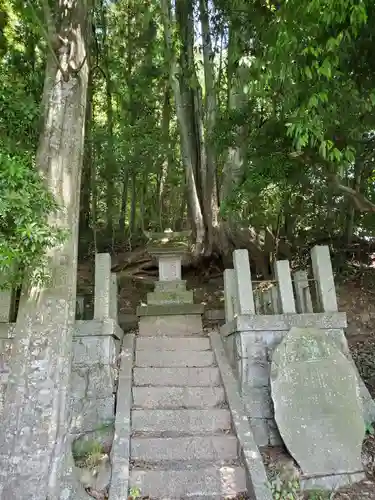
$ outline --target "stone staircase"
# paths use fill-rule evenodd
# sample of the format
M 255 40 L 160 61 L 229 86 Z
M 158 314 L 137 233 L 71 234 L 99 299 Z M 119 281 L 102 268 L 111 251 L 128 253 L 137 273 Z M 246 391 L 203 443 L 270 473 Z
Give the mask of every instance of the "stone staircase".
M 227 404 L 224 389 L 209 336 L 202 332 L 197 334 L 191 331 L 189 319 L 182 318 L 177 329 L 173 320 L 165 330 L 165 335 L 156 334 L 151 324 L 140 322 L 140 328 L 136 340 L 132 394 L 130 456 L 130 488 L 139 488 L 141 496 L 153 498 L 234 498 L 247 491 L 245 470 L 239 458 L 237 438 L 233 432 L 231 414 Z

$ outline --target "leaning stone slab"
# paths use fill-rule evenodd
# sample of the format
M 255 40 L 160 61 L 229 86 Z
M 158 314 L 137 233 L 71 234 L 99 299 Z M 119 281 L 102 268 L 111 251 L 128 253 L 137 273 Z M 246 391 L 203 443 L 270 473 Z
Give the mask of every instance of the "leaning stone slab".
M 351 363 L 340 350 L 335 342 L 321 331 L 311 328 L 292 328 L 278 347 L 274 350 L 271 371 L 271 387 L 277 425 L 286 446 L 301 468 L 305 477 L 341 475 L 346 476 L 362 472 L 361 449 L 365 431 L 356 373 Z

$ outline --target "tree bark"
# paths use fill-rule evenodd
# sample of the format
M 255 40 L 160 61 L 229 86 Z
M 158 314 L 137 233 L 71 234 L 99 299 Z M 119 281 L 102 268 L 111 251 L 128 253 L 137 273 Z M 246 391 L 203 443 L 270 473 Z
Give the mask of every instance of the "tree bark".
M 58 247 L 49 252 L 51 277 L 48 284 L 30 287 L 23 293 L 15 330 L 15 339 L 11 361 L 11 373 L 7 389 L 0 439 L 1 460 L 0 467 L 1 500 L 59 500 L 64 481 L 64 469 L 67 465 L 68 419 L 68 404 L 76 289 L 79 205 L 79 199 L 84 137 L 86 98 L 88 80 L 87 43 L 89 5 L 87 1 L 56 0 L 54 12 L 50 12 L 50 3 L 45 0 L 44 5 L 47 21 L 50 47 L 55 47 L 57 39 L 61 42 L 59 48 L 48 56 L 43 100 L 45 115 L 44 130 L 40 139 L 36 162 L 38 170 L 44 175 L 46 184 L 62 209 L 50 217 L 50 223 L 68 231 L 67 239 Z M 68 488 L 69 498 L 82 498 Z
M 187 120 L 187 110 L 181 92 L 179 78 L 181 74 L 176 61 L 176 55 L 173 49 L 172 42 L 171 19 L 169 0 L 161 0 L 165 39 L 170 65 L 169 75 L 172 89 L 174 94 L 177 118 L 181 137 L 181 147 L 187 187 L 189 211 L 191 215 L 192 222 L 195 235 L 195 246 L 194 253 L 196 257 L 204 251 L 205 233 L 205 227 L 194 173 L 195 161 L 194 153 L 192 149 L 191 136 L 188 125 L 192 123 Z
M 200 0 L 200 11 L 203 40 L 204 74 L 205 78 L 206 102 L 205 136 L 207 165 L 206 170 L 206 177 L 204 193 L 205 218 L 207 229 L 208 243 L 208 254 L 212 249 L 214 241 L 214 231 L 217 231 L 219 220 L 218 221 L 219 210 L 217 192 L 216 168 L 217 162 L 215 147 L 213 143 L 214 130 L 216 125 L 217 107 L 217 101 L 215 85 L 214 58 L 209 23 L 208 4 L 207 0 Z
M 92 71 L 89 70 L 88 82 L 87 101 L 85 124 L 85 137 L 84 152 L 81 187 L 80 208 L 80 219 L 79 228 L 81 233 L 85 232 L 88 230 L 90 223 L 90 211 L 91 191 L 92 183 L 91 176 L 93 168 L 92 147 L 92 121 L 93 115 L 92 111 L 93 91 L 93 78 Z

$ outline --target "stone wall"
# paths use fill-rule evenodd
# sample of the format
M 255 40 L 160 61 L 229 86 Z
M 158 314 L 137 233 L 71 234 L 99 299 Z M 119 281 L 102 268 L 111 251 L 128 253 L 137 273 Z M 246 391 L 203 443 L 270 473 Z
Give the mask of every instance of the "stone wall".
M 70 401 L 71 415 L 71 433 L 79 433 L 93 430 L 101 425 L 113 422 L 115 415 L 115 401 L 117 370 L 116 364 L 122 337 L 122 332 L 112 319 L 105 321 L 93 321 L 77 322 L 75 334 L 73 340 L 73 357 L 71 383 L 71 397 Z
M 113 422 L 117 371 L 116 364 L 123 333 L 114 320 L 109 319 L 101 321 L 77 321 L 73 342 L 73 357 L 71 381 L 71 432 L 75 434 L 92 430 L 104 423 Z M 9 370 L 14 326 L 10 324 L 0 324 L 0 416 L 2 411 Z

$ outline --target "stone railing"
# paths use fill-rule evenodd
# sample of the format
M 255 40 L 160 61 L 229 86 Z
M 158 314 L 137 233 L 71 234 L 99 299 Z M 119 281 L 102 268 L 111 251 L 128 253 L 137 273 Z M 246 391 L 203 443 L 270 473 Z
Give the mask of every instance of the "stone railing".
M 117 323 L 117 282 L 116 275 L 111 272 L 111 259 L 109 254 L 97 254 L 95 261 L 95 279 L 94 320 L 76 320 L 73 338 L 73 355 L 70 406 L 71 410 L 71 432 L 76 433 L 92 430 L 97 426 L 114 419 L 115 395 L 116 363 L 120 348 L 123 333 Z M 0 292 L 0 415 L 6 389 L 15 327 L 15 323 L 10 323 L 10 316 L 12 305 L 12 292 Z
M 235 316 L 247 314 L 265 315 L 291 313 L 337 312 L 337 303 L 329 251 L 327 246 L 316 246 L 311 250 L 312 272 L 313 277 L 309 280 L 307 271 L 301 269 L 291 274 L 289 260 L 276 261 L 274 267 L 275 279 L 270 281 L 252 281 L 247 250 L 236 250 L 233 255 L 234 269 L 226 269 L 224 273 L 224 283 L 226 322 L 231 321 Z

